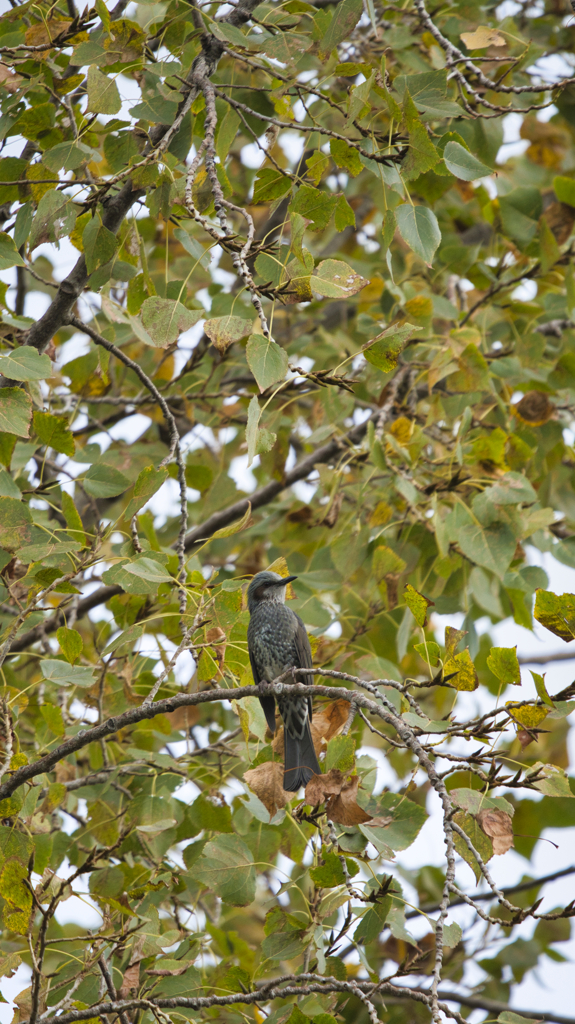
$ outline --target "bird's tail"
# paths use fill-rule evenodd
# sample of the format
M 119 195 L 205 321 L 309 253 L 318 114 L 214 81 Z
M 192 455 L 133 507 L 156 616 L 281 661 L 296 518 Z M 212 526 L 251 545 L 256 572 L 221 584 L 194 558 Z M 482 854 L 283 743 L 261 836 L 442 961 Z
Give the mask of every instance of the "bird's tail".
M 301 786 L 305 786 L 314 774 L 321 774 L 321 769 L 318 763 L 311 735 L 309 721 L 307 721 L 302 739 L 295 738 L 289 734 L 287 728 L 284 728 L 284 789 L 289 792 L 297 792 Z

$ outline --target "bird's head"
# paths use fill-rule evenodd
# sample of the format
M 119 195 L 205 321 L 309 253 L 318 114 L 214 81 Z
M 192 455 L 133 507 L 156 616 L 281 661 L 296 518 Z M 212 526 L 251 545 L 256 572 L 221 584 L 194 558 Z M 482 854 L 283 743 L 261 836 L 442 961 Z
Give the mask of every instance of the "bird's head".
M 254 576 L 249 585 L 247 594 L 248 598 L 248 607 L 251 614 L 258 605 L 264 602 L 285 603 L 286 585 L 297 578 L 296 576 L 281 577 L 280 575 L 272 571 L 262 571 Z

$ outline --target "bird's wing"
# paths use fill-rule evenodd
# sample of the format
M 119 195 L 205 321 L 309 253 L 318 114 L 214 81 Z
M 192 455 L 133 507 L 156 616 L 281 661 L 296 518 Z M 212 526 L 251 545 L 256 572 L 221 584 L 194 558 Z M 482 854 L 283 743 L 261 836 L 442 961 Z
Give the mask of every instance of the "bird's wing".
M 294 640 L 297 658 L 297 667 L 308 668 L 312 669 L 313 665 L 311 648 L 308 635 L 303 622 L 297 614 L 293 613 L 297 620 L 297 627 Z M 297 680 L 309 684 L 313 682 L 313 677 L 309 676 L 302 676 Z M 308 704 L 309 718 L 311 721 L 312 715 L 312 698 L 308 696 Z
M 259 698 L 269 729 L 273 734 L 275 731 L 275 699 L 273 695 L 266 695 Z M 248 648 L 250 661 L 254 682 L 257 686 L 261 681 L 255 659 L 248 642 Z

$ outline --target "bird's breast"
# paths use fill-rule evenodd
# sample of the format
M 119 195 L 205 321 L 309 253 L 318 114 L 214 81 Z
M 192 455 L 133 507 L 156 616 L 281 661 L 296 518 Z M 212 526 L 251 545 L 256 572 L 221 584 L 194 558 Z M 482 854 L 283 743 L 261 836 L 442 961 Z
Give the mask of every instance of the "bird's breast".
M 296 654 L 294 642 L 294 630 L 291 622 L 281 613 L 286 611 L 282 606 L 275 606 L 270 605 L 269 609 L 263 609 L 252 616 L 248 631 L 248 641 L 250 652 L 256 663 L 260 677 L 270 682 L 296 663 Z

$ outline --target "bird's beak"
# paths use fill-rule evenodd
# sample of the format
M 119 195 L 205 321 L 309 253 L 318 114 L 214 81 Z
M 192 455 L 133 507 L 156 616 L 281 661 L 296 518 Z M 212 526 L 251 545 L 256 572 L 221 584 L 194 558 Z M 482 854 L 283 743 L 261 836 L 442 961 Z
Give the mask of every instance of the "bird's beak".
M 278 581 L 276 585 L 279 586 L 285 586 L 290 583 L 297 579 L 298 577 L 294 575 L 286 577 L 285 577 Z

